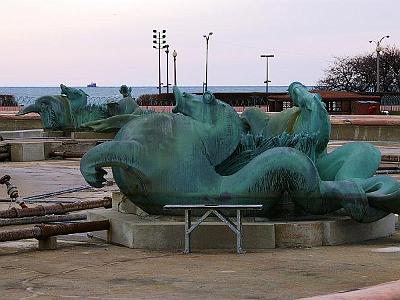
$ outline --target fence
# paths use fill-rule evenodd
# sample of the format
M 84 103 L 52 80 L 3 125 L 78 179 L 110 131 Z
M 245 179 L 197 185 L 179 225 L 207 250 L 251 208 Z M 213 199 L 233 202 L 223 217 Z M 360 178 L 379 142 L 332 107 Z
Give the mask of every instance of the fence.
M 18 106 L 18 102 L 16 101 L 15 96 L 11 95 L 0 95 L 0 106 L 7 107 L 14 106 Z

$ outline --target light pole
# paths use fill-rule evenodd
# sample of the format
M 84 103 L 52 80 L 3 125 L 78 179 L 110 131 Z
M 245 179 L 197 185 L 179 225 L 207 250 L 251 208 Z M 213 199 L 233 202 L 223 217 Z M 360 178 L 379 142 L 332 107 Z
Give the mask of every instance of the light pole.
M 370 40 L 369 43 L 375 42 L 374 43 L 376 44 L 377 62 L 377 71 L 376 86 L 377 84 L 376 91 L 379 92 L 380 92 L 380 69 L 379 62 L 380 64 L 380 59 L 381 43 L 383 39 L 391 37 L 389 35 L 385 35 L 387 36 L 383 36 L 379 41 L 374 41 Z
M 163 47 L 167 49 L 165 51 L 166 55 L 166 73 L 167 89 L 167 93 L 169 93 L 169 46 L 168 44 Z
M 214 33 L 213 32 L 209 32 L 208 35 L 203 35 L 203 36 L 206 40 L 206 58 L 205 75 L 205 84 L 204 82 L 205 91 L 207 91 L 208 81 L 208 58 L 209 40 L 210 36 Z
M 275 56 L 272 54 L 264 54 L 259 56 L 262 58 L 266 58 L 266 80 L 264 82 L 266 85 L 266 97 L 267 107 L 268 111 L 270 111 L 269 104 L 268 94 L 269 90 L 268 91 L 269 85 L 269 71 L 268 66 L 269 58 L 271 58 Z
M 268 93 L 269 81 L 270 83 L 269 78 L 268 66 L 269 58 L 271 58 L 275 56 L 271 54 L 264 54 L 260 56 L 262 58 L 266 58 L 266 80 L 263 82 L 266 84 L 266 88 L 267 100 L 268 98 Z
M 174 86 L 178 85 L 177 84 L 176 77 L 176 61 L 177 53 L 175 49 L 172 54 L 174 62 Z
M 153 43 L 154 44 L 153 47 L 154 49 L 158 49 L 158 57 L 159 77 L 159 83 L 158 87 L 159 91 L 159 94 L 161 94 L 161 49 L 166 47 L 163 45 L 166 43 L 165 39 L 166 37 L 165 32 L 166 34 L 166 30 L 159 31 L 157 30 L 153 30 Z

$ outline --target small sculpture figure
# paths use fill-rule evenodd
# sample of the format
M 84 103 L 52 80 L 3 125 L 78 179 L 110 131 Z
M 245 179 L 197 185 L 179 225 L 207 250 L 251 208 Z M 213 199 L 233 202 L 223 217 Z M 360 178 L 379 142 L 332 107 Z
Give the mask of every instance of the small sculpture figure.
M 138 107 L 139 107 L 134 99 L 131 95 L 132 88 L 130 86 L 129 89 L 126 85 L 122 85 L 119 90 L 123 98 L 117 102 L 113 101 L 110 101 L 107 105 L 109 111 L 111 116 L 129 114 L 133 113 Z
M 153 111 L 148 110 L 141 108 L 131 96 L 131 87 L 128 88 L 126 85 L 121 85 L 120 92 L 124 98 L 117 102 L 112 101 L 112 102 L 107 103 L 108 110 L 112 116 L 108 118 L 92 121 L 82 124 L 82 126 L 93 129 L 94 131 L 103 132 L 116 132 L 132 119 L 139 115 L 153 113 Z

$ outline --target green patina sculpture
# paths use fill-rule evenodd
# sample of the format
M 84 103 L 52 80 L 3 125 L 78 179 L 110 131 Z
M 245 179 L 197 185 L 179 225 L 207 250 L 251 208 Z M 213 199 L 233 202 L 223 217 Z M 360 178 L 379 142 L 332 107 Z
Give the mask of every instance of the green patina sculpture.
M 381 153 L 373 146 L 366 143 L 350 143 L 328 154 L 326 150 L 330 133 L 329 117 L 319 95 L 310 93 L 301 83 L 292 83 L 288 89 L 295 107 L 270 117 L 256 108 L 249 108 L 240 117 L 231 106 L 218 100 L 209 92 L 199 96 L 182 93 L 175 86 L 176 105 L 171 113 L 134 114 L 118 116 L 120 130 L 114 140 L 97 146 L 88 152 L 81 160 L 81 172 L 88 183 L 95 187 L 103 187 L 106 171 L 102 168 L 111 166 L 114 178 L 122 192 L 133 202 L 147 212 L 153 214 L 166 214 L 162 207 L 167 204 L 263 204 L 263 216 L 273 217 L 274 208 L 285 195 L 306 213 L 319 215 L 341 210 L 356 220 L 362 222 L 371 222 L 379 219 L 391 212 L 400 212 L 400 183 L 388 176 L 373 176 L 379 164 Z M 100 125 L 104 129 L 104 120 Z
M 124 97 L 118 102 L 113 102 L 106 105 L 91 105 L 87 103 L 87 99 L 88 95 L 81 89 L 73 88 L 60 84 L 61 95 L 45 96 L 36 99 L 34 104 L 28 106 L 16 114 L 21 115 L 34 112 L 40 114 L 44 128 L 50 130 L 74 130 L 86 128 L 84 124 L 86 123 L 108 118 L 112 116 L 124 114 L 130 114 L 139 108 L 135 101 L 131 96 L 131 89 L 125 85 L 121 86 L 120 92 Z
M 126 85 L 122 85 L 119 90 L 123 98 L 117 102 L 115 101 L 110 101 L 107 105 L 109 111 L 112 116 L 118 115 L 129 114 L 133 113 L 135 110 L 139 108 L 138 104 L 136 102 L 132 97 L 131 94 L 132 89 L 130 86 L 129 89 Z

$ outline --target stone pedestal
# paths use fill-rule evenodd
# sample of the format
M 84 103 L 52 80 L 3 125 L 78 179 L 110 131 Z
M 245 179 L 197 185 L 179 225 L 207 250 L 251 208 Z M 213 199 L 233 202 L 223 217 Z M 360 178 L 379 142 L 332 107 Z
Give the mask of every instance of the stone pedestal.
M 109 234 L 102 232 L 93 232 L 92 236 L 105 241 L 109 240 L 113 243 L 125 246 L 131 248 L 154 250 L 167 250 L 178 251 L 184 249 L 184 221 L 177 221 L 177 217 L 172 217 L 152 216 L 142 217 L 132 214 L 125 214 L 112 209 L 95 210 L 88 212 L 88 221 L 108 219 L 112 225 Z M 192 246 L 193 250 L 200 249 L 236 249 L 236 237 L 224 223 L 211 221 L 212 222 L 205 222 L 196 229 L 192 235 Z M 266 249 L 275 248 L 275 232 L 273 224 L 265 223 L 243 222 L 243 240 L 245 249 Z
M 105 140 L 114 139 L 116 133 L 112 132 L 113 133 L 92 132 L 71 132 L 71 139 L 86 139 Z
M 11 161 L 18 162 L 36 161 L 45 160 L 44 142 L 19 142 L 17 143 L 11 143 Z
M 367 224 L 358 223 L 347 217 L 335 217 L 314 221 L 288 222 L 257 221 L 260 218 L 244 218 L 243 223 L 243 239 L 244 249 L 269 249 L 279 247 L 307 247 L 344 244 L 357 242 L 389 236 L 395 232 L 395 216 L 392 214 L 376 222 Z M 140 216 L 132 213 L 123 213 L 113 208 L 88 211 L 88 221 L 107 219 L 111 222 L 111 229 L 108 236 L 102 232 L 93 233 L 93 237 L 132 248 L 155 250 L 171 250 L 175 251 L 182 250 L 184 246 L 184 222 L 182 217 L 144 215 Z M 212 220 L 205 222 L 194 231 L 192 237 L 192 245 L 194 250 L 199 249 L 235 249 L 235 236 L 224 223 Z M 115 204 L 120 202 L 114 200 Z
M 125 195 L 120 192 L 113 192 L 112 195 L 112 209 L 113 209 L 119 212 L 127 214 L 132 214 L 140 216 L 148 216 L 148 214 L 141 209 L 126 198 Z
M 70 137 L 67 135 L 62 131 L 46 130 L 44 133 L 44 137 L 53 138 L 66 137 Z
M 20 130 L 4 131 L 0 131 L 0 135 L 5 139 L 23 139 L 36 138 L 40 138 L 45 136 L 43 129 L 30 129 L 28 130 Z

